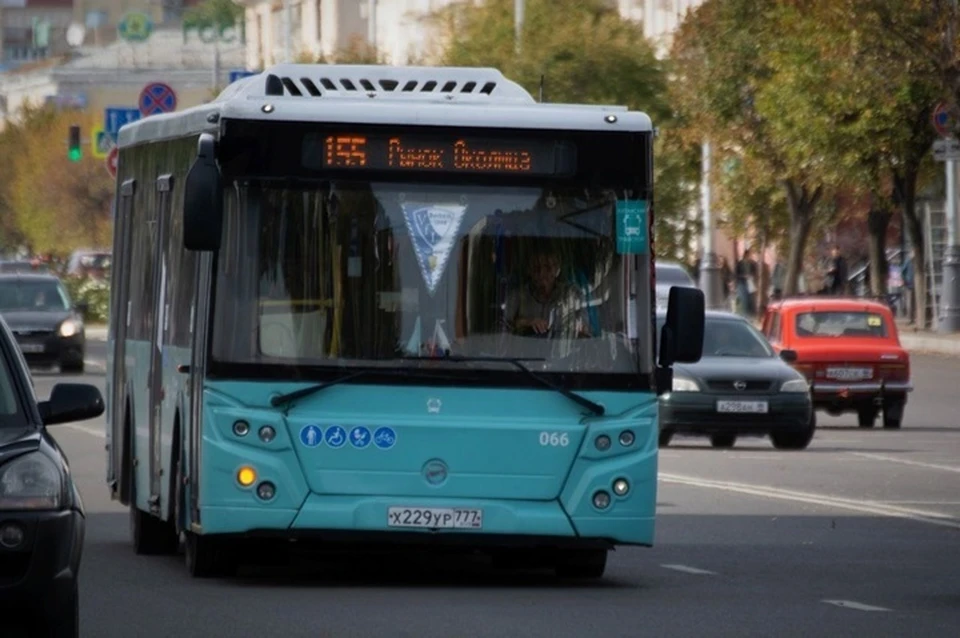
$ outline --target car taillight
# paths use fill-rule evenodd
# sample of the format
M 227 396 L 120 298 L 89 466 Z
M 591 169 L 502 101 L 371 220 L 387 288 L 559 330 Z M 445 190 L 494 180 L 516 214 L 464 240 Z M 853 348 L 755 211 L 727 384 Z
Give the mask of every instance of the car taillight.
M 885 381 L 907 381 L 909 378 L 909 369 L 907 365 L 903 364 L 881 364 L 878 368 L 878 376 Z

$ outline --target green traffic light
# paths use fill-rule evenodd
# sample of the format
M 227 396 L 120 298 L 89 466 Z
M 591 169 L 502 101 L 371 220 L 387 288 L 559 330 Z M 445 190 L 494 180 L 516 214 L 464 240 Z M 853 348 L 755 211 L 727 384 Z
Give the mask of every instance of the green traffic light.
M 81 161 L 82 157 L 82 150 L 79 148 L 71 148 L 68 153 L 68 157 L 71 162 L 77 162 Z

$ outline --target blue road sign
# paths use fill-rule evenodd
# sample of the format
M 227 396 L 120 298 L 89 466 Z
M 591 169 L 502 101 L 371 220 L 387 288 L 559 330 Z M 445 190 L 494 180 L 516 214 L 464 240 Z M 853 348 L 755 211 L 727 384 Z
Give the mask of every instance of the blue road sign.
M 232 83 L 240 79 L 254 75 L 257 75 L 257 72 L 253 71 L 238 70 L 234 70 L 229 72 L 229 83 Z
M 396 444 L 397 436 L 393 429 L 389 427 L 379 427 L 374 434 L 374 444 L 381 449 L 390 449 Z
M 104 111 L 104 131 L 116 140 L 119 129 L 126 124 L 139 120 L 141 116 L 139 109 L 132 107 L 107 107 Z
M 346 431 L 340 426 L 335 425 L 328 428 L 326 434 L 326 444 L 335 449 L 342 447 L 346 443 L 347 439 Z
M 350 441 L 353 447 L 360 449 L 367 447 L 371 441 L 371 433 L 369 429 L 363 426 L 357 426 L 350 431 Z
M 301 443 L 305 446 L 310 448 L 317 447 L 323 441 L 323 432 L 317 425 L 309 424 L 301 428 L 299 436 Z
M 177 102 L 177 97 L 175 91 L 168 85 L 164 83 L 156 82 L 145 86 L 141 92 L 138 103 L 140 112 L 144 117 L 151 115 L 172 112 L 176 110 Z

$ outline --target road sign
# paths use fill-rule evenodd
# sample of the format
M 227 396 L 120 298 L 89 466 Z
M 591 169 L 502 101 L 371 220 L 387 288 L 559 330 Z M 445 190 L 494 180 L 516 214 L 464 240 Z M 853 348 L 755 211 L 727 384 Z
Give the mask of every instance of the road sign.
M 140 119 L 141 115 L 139 109 L 132 107 L 107 107 L 104 112 L 104 130 L 116 141 L 119 129 L 126 124 Z
M 948 110 L 946 103 L 940 102 L 934 109 L 931 118 L 933 125 L 938 134 L 945 137 L 951 135 L 952 125 L 952 118 Z
M 132 11 L 125 14 L 118 24 L 117 27 L 118 36 L 123 40 L 130 42 L 143 42 L 147 40 L 153 32 L 154 26 L 153 22 L 150 16 L 145 13 L 137 11 Z
M 939 162 L 960 160 L 960 141 L 952 138 L 936 140 L 933 145 L 934 159 Z
M 112 178 L 116 178 L 118 170 L 118 161 L 119 149 L 115 145 L 109 152 L 105 161 L 107 170 Z
M 106 132 L 102 126 L 97 126 L 91 130 L 92 138 L 91 155 L 96 158 L 105 160 L 114 144 L 111 136 Z
M 176 94 L 170 86 L 164 83 L 157 82 L 146 85 L 140 94 L 138 103 L 140 113 L 145 117 L 151 115 L 171 112 L 176 110 L 177 100 Z
M 232 83 L 243 78 L 248 77 L 253 75 L 257 75 L 257 72 L 253 71 L 238 70 L 234 70 L 229 72 L 229 83 Z

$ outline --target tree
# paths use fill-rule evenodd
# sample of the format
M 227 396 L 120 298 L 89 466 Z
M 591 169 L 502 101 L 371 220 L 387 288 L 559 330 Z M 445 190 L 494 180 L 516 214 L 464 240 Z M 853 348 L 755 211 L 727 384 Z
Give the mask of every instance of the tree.
M 813 226 L 814 214 L 828 187 L 823 177 L 823 166 L 819 153 L 808 145 L 797 149 L 779 135 L 778 120 L 784 113 L 771 97 L 775 92 L 778 71 L 769 53 L 780 46 L 779 35 L 785 28 L 783 3 L 772 0 L 707 0 L 689 14 L 678 30 L 671 53 L 675 76 L 671 90 L 672 103 L 688 124 L 689 134 L 696 139 L 708 138 L 713 144 L 736 150 L 755 170 L 756 183 L 776 183 L 782 189 L 789 215 L 789 249 L 784 295 L 796 292 L 805 247 Z
M 664 67 L 639 25 L 623 18 L 603 0 L 527 0 L 521 37 L 517 43 L 514 28 L 514 3 L 510 0 L 487 0 L 481 4 L 465 3 L 452 5 L 433 14 L 431 18 L 443 44 L 439 59 L 444 65 L 495 67 L 535 96 L 542 94 L 545 101 L 571 103 L 618 104 L 646 112 L 662 131 L 668 129 L 672 114 L 666 99 L 666 75 Z M 687 213 L 696 196 L 695 179 L 698 154 L 667 131 L 656 143 L 655 179 L 656 189 L 656 247 L 658 254 L 683 259 L 688 256 L 690 240 L 697 227 L 687 219 Z
M 88 138 L 95 123 L 93 116 L 45 108 L 28 112 L 23 124 L 18 126 L 15 133 L 19 151 L 13 160 L 11 178 L 8 182 L 8 204 L 13 208 L 13 216 L 19 232 L 33 252 L 64 255 L 77 248 L 109 245 L 111 236 L 111 207 L 114 185 L 101 160 L 91 157 L 88 151 L 79 163 L 70 162 L 67 157 L 67 135 L 70 125 L 77 124 Z

